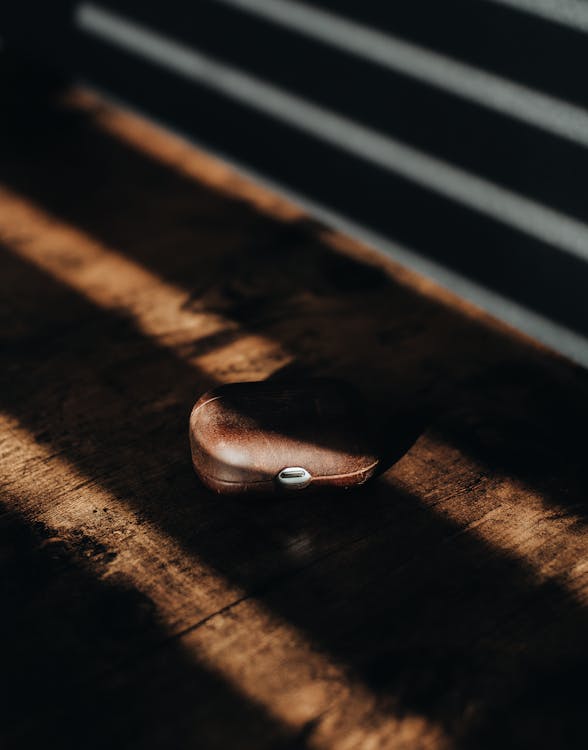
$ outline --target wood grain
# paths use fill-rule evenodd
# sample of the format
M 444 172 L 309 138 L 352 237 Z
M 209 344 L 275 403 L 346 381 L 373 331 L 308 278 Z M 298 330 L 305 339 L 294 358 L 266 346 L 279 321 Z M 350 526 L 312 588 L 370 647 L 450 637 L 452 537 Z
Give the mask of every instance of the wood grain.
M 9 686 L 0 724 L 1 747 L 274 748 L 409 748 L 584 747 L 585 677 L 588 656 L 586 494 L 583 426 L 588 412 L 585 374 L 447 293 L 306 217 L 301 211 L 175 137 L 82 91 L 10 102 L 0 143 L 1 539 L 0 551 L 4 685 Z M 217 383 L 282 376 L 295 372 L 343 377 L 363 390 L 386 441 L 391 466 L 377 481 L 356 492 L 275 501 L 219 499 L 200 487 L 191 469 L 187 433 L 188 412 L 200 394 Z

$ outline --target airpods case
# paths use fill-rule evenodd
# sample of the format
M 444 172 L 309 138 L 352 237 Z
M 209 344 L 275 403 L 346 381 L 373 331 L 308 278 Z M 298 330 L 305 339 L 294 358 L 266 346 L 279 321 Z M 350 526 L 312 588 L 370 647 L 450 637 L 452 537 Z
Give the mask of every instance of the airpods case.
M 236 493 L 298 491 L 324 486 L 346 488 L 362 484 L 374 473 L 379 461 L 369 446 L 364 423 L 364 412 L 359 395 L 352 387 L 338 380 L 312 379 L 296 383 L 281 383 L 270 381 L 239 383 L 223 385 L 203 395 L 194 406 L 190 418 L 190 441 L 194 468 L 204 484 L 218 493 Z

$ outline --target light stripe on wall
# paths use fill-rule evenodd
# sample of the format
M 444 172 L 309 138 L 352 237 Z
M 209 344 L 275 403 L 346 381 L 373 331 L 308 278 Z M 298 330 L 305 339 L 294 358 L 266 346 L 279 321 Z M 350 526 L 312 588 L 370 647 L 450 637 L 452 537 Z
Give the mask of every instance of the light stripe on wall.
M 551 208 L 536 202 L 385 135 L 298 96 L 283 91 L 271 84 L 201 53 L 110 11 L 88 2 L 78 7 L 77 22 L 83 31 L 181 76 L 206 86 L 233 100 L 246 105 L 376 165 L 389 170 L 415 183 L 539 240 L 548 243 L 583 260 L 588 260 L 588 225 Z
M 256 15 L 283 27 L 300 33 L 336 48 L 480 105 L 586 147 L 588 146 L 588 111 L 582 108 L 418 45 L 406 41 L 390 34 L 381 32 L 340 16 L 291 0 L 214 0 L 219 3 Z

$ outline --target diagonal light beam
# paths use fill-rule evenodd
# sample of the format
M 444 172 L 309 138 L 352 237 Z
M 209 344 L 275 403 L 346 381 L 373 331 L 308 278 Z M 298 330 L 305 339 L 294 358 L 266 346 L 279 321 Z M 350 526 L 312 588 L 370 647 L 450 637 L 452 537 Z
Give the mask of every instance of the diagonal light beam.
M 99 308 L 113 312 L 130 320 L 139 332 L 193 366 L 198 373 L 216 379 L 217 363 L 231 349 L 236 359 L 243 350 L 253 347 L 261 354 L 265 354 L 275 370 L 291 361 L 291 356 L 277 343 L 260 333 L 243 330 L 237 338 L 204 354 L 198 353 L 198 340 L 236 327 L 235 323 L 221 314 L 206 310 L 192 310 L 187 304 L 188 290 L 163 280 L 159 276 L 117 250 L 105 245 L 75 226 L 59 221 L 44 209 L 12 190 L 0 186 L 0 199 L 3 209 L 0 213 L 0 240 L 16 254 L 58 281 L 74 289 Z M 15 226 L 24 228 L 34 226 L 43 230 L 32 236 L 25 230 L 15 230 Z M 246 379 L 254 374 L 243 369 L 240 376 Z
M 484 0 L 488 2 L 492 2 L 504 5 L 526 13 L 534 15 L 581 32 L 588 32 L 588 4 L 583 0 Z

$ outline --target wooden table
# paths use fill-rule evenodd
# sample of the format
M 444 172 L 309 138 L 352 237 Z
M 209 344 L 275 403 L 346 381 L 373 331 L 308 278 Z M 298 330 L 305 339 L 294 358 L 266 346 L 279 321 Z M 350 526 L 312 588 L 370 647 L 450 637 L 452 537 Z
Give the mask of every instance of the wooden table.
M 3 117 L 0 150 L 1 531 L 0 564 L 3 696 L 0 747 L 104 748 L 585 748 L 588 598 L 585 469 L 587 375 L 436 287 L 308 218 L 303 212 L 177 138 L 82 91 L 55 98 L 16 99 Z M 308 498 L 298 495 L 272 501 L 219 499 L 199 486 L 188 459 L 187 418 L 194 400 L 214 383 L 285 376 L 296 373 L 337 375 L 357 383 L 387 429 L 391 468 L 362 491 Z

